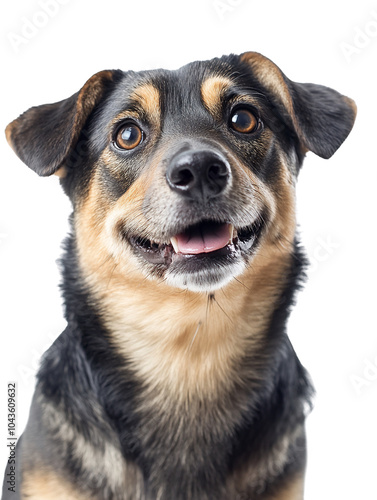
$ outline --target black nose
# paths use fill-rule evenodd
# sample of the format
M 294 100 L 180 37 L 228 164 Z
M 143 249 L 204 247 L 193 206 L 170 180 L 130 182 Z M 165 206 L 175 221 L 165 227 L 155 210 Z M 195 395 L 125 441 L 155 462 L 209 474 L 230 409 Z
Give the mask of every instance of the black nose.
M 230 180 L 231 174 L 229 165 L 224 158 L 213 152 L 204 150 L 202 151 L 186 151 L 179 154 L 172 160 L 167 169 L 166 176 L 167 181 L 171 189 L 187 197 L 197 201 L 206 201 L 211 198 L 215 197 L 222 193 Z

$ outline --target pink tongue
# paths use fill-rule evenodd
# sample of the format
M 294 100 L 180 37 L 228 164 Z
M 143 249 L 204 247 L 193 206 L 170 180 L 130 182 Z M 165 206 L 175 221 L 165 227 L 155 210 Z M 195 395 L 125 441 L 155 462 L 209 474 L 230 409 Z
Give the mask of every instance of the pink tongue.
M 208 253 L 222 248 L 226 246 L 230 239 L 230 224 L 206 223 L 191 229 L 184 233 L 178 234 L 176 237 L 179 252 L 183 254 L 193 254 Z

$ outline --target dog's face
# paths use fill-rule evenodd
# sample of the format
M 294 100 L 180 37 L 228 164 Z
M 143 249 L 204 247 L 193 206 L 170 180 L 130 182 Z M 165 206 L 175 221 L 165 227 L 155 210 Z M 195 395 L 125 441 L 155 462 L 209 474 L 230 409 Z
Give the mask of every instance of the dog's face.
M 176 71 L 125 72 L 105 71 L 94 75 L 77 94 L 59 103 L 33 108 L 9 125 L 7 131 L 8 139 L 21 159 L 41 175 L 58 174 L 75 207 L 75 228 L 80 254 L 89 274 L 104 261 L 110 270 L 114 265 L 125 278 L 163 281 L 167 286 L 199 292 L 209 292 L 225 286 L 234 279 L 243 280 L 255 265 L 264 266 L 274 254 L 291 249 L 295 233 L 295 181 L 306 151 L 310 150 L 326 159 L 332 155 L 350 132 L 355 118 L 354 102 L 326 87 L 292 82 L 269 60 L 253 52 L 190 64 Z

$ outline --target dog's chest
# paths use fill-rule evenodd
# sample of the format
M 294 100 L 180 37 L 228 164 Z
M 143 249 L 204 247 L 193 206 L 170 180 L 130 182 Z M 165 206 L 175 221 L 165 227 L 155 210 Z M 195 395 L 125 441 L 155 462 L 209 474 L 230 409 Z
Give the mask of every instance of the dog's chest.
M 127 494 L 126 499 L 154 500 L 158 499 L 171 500 L 218 500 L 234 498 L 240 482 L 245 486 L 244 473 L 245 461 L 251 464 L 252 472 L 248 475 L 253 486 L 263 484 L 272 463 L 274 469 L 279 469 L 286 456 L 285 444 L 279 442 L 273 445 L 260 462 L 258 446 L 254 446 L 252 452 L 243 450 L 245 443 L 240 441 L 240 437 L 248 433 L 248 440 L 253 435 L 252 420 L 245 395 L 238 390 L 234 393 L 223 394 L 221 401 L 216 399 L 212 401 L 193 398 L 179 402 L 174 398 L 165 397 L 165 404 L 161 406 L 161 395 L 145 398 L 148 402 L 141 405 L 132 412 L 128 412 L 128 421 L 118 422 L 118 431 L 125 460 L 124 483 Z M 257 422 L 254 430 L 258 433 L 259 424 Z

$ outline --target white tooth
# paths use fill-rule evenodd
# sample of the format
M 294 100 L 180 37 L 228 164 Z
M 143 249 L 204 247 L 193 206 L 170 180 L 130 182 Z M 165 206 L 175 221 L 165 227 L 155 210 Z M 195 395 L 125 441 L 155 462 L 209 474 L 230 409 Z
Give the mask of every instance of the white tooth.
M 231 224 L 229 224 L 229 243 L 232 243 L 232 241 L 234 237 L 233 235 L 235 230 L 234 229 L 233 225 Z
M 178 244 L 178 242 L 176 238 L 174 237 L 171 238 L 171 243 L 175 252 L 178 253 L 179 253 Z

